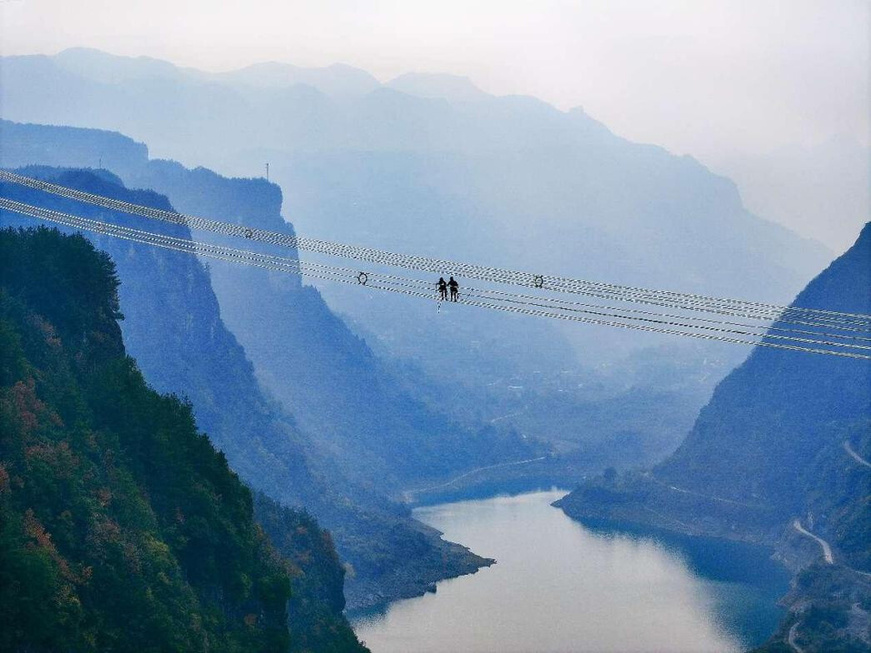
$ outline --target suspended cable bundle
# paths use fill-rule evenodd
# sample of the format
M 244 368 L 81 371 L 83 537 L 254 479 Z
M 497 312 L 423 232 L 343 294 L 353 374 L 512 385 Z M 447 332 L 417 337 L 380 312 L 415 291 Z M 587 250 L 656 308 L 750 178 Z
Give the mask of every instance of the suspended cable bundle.
M 581 303 L 558 298 L 513 293 L 491 289 L 467 287 L 457 303 L 493 310 L 597 325 L 688 337 L 742 345 L 757 346 L 858 359 L 871 360 L 871 338 L 851 333 L 822 332 L 776 327 L 778 333 L 763 325 L 685 316 L 636 309 Z M 434 286 L 430 281 L 345 267 L 305 262 L 295 259 L 160 234 L 42 208 L 0 197 L 0 208 L 76 229 L 85 230 L 134 242 L 275 271 L 365 287 L 430 300 L 434 299 Z
M 194 229 L 311 252 L 387 266 L 436 273 L 448 270 L 464 278 L 564 293 L 577 294 L 608 300 L 752 319 L 826 328 L 865 330 L 871 329 L 871 316 L 819 309 L 798 307 L 643 288 L 533 273 L 397 253 L 371 248 L 307 238 L 143 206 L 69 188 L 6 171 L 0 171 L 0 180 L 22 185 L 104 208 L 181 225 Z

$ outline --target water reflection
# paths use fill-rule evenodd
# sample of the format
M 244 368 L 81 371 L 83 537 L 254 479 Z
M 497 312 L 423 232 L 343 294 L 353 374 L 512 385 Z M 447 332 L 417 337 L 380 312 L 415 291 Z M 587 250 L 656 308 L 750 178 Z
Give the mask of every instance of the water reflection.
M 656 540 L 639 532 L 620 534 L 580 525 L 549 505 L 565 492 L 553 491 L 425 507 L 415 511 L 416 517 L 444 532 L 447 537 L 499 562 L 478 574 L 439 583 L 437 594 L 398 602 L 379 613 L 354 617 L 355 629 L 375 653 L 447 651 L 475 653 L 550 652 L 738 651 L 765 638 L 775 627 L 780 613 L 773 602 L 785 589 L 786 577 L 757 549 L 719 543 L 659 536 Z

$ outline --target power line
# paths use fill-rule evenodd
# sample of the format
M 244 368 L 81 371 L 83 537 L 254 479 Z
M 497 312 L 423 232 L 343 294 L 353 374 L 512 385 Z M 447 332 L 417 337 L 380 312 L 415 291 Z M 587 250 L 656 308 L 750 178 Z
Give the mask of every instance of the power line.
M 168 222 L 227 236 L 232 236 L 305 251 L 406 269 L 438 273 L 448 270 L 462 277 L 497 283 L 516 285 L 556 292 L 579 294 L 614 301 L 627 302 L 768 321 L 776 321 L 799 325 L 862 331 L 871 329 L 871 316 L 830 310 L 795 307 L 669 291 L 649 289 L 525 272 L 419 256 L 400 254 L 377 249 L 302 237 L 143 206 L 69 188 L 6 171 L 0 171 L 0 181 L 7 181 L 109 209 Z
M 432 290 L 425 292 L 423 288 L 433 286 L 425 281 L 369 272 L 365 284 L 361 280 L 361 272 L 348 268 L 301 262 L 297 259 L 282 257 L 163 235 L 37 207 L 0 197 L 0 208 L 74 228 L 111 236 L 130 241 L 231 262 L 240 263 L 274 271 L 308 276 L 325 280 L 366 286 L 371 288 L 430 300 L 434 299 Z M 567 313 L 558 306 L 528 301 L 529 297 L 505 293 L 501 304 L 497 298 L 483 294 L 489 291 L 472 288 L 458 303 L 488 309 L 577 322 L 703 339 L 742 345 L 759 346 L 802 352 L 871 360 L 871 355 L 844 350 L 871 350 L 868 346 L 768 334 L 757 334 L 724 328 L 703 326 L 650 318 L 641 318 L 597 311 L 590 311 L 573 308 Z M 801 343 L 770 342 L 770 338 Z M 746 340 L 747 336 L 761 339 Z M 709 332 L 699 332 L 694 329 L 703 329 Z

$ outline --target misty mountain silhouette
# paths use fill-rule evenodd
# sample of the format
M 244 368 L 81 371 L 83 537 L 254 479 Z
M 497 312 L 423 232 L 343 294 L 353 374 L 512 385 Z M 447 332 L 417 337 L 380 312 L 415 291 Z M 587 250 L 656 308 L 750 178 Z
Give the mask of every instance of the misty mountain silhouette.
M 438 75 L 408 75 L 363 93 L 350 81 L 342 98 L 319 91 L 312 79 L 330 77 L 330 69 L 311 70 L 304 85 L 293 68 L 270 64 L 254 67 L 269 79 L 269 87 L 232 83 L 215 75 L 180 68 L 144 78 L 141 68 L 153 69 L 151 62 L 69 50 L 60 57 L 4 57 L 3 118 L 112 129 L 147 143 L 152 154 L 242 177 L 263 174 L 265 161 L 285 196 L 284 213 L 300 233 L 332 240 L 582 278 L 784 303 L 831 259 L 826 249 L 745 211 L 734 183 L 709 171 L 692 158 L 621 138 L 579 109 L 563 112 L 532 97 L 478 95 L 465 80 Z M 452 402 L 455 418 L 491 419 L 525 409 L 508 421 L 531 433 L 571 432 L 573 440 L 627 434 L 640 442 L 655 442 L 651 455 L 666 454 L 693 419 L 715 384 L 745 353 L 729 345 L 696 346 L 650 335 L 625 334 L 601 328 L 546 324 L 471 311 L 442 311 L 436 320 L 431 306 L 380 297 L 377 311 L 368 297 L 354 288 L 319 287 L 330 306 L 346 316 L 374 350 L 437 382 L 430 395 L 469 398 Z M 639 423 L 611 419 L 604 434 L 589 431 L 590 405 L 610 401 L 610 414 L 628 416 L 627 403 L 649 412 Z M 112 68 L 131 71 L 124 81 L 107 83 L 87 61 L 96 56 L 110 60 Z M 656 383 L 669 380 L 666 398 Z M 82 59 L 74 74 L 69 59 Z M 543 379 L 542 369 L 559 371 Z M 603 383 L 605 392 L 589 391 Z

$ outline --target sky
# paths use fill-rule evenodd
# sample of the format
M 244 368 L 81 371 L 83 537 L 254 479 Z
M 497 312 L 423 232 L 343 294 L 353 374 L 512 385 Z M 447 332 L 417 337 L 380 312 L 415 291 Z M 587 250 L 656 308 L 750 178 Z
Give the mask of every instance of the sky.
M 531 94 L 564 109 L 579 106 L 620 135 L 635 141 L 657 143 L 678 154 L 692 154 L 716 170 L 739 179 L 745 201 L 791 220 L 793 212 L 783 193 L 799 194 L 808 176 L 820 177 L 813 169 L 819 148 L 826 149 L 828 162 L 849 158 L 866 166 L 869 143 L 869 28 L 871 4 L 868 0 L 321 0 L 314 2 L 287 0 L 0 0 L 0 48 L 3 54 L 51 54 L 72 46 L 89 46 L 124 55 L 147 55 L 211 71 L 227 70 L 270 59 L 312 67 L 341 62 L 365 69 L 384 81 L 408 71 L 449 73 L 467 76 L 482 89 L 495 94 Z M 784 172 L 793 183 L 758 182 L 758 171 L 773 161 L 807 157 L 802 173 Z M 818 218 L 805 216 L 803 230 L 835 247 L 841 244 Z M 847 190 L 864 198 L 837 211 L 868 212 L 868 184 Z M 836 202 L 845 189 L 840 188 L 816 198 L 810 204 Z M 827 176 L 843 177 L 828 166 Z M 809 203 L 792 197 L 792 205 Z

